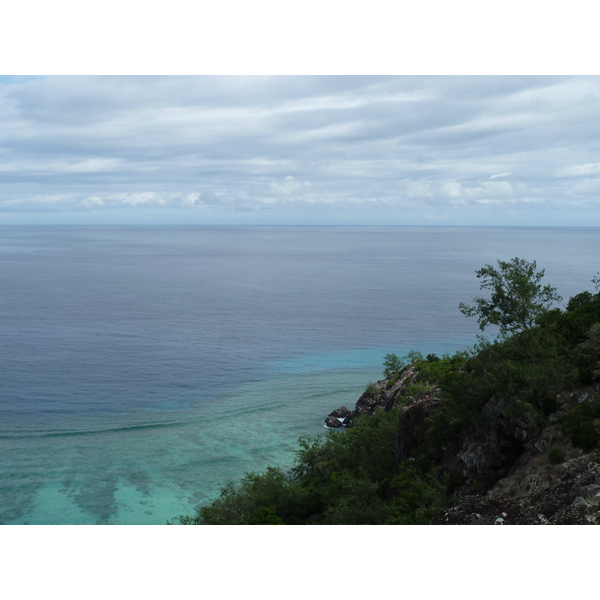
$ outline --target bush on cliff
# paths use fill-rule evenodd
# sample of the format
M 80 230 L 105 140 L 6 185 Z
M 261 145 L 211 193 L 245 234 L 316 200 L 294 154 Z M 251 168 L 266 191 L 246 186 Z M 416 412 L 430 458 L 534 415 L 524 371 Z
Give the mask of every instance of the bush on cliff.
M 481 433 L 486 423 L 482 408 L 492 397 L 501 398 L 516 417 L 522 415 L 532 427 L 541 426 L 549 415 L 557 409 L 557 396 L 563 392 L 589 383 L 600 374 L 594 370 L 600 351 L 593 339 L 596 331 L 592 326 L 600 320 L 600 293 L 594 295 L 584 291 L 570 300 L 565 311 L 554 309 L 539 316 L 534 327 L 508 337 L 492 341 L 480 340 L 472 356 L 456 369 L 441 370 L 436 373 L 446 409 L 433 416 L 431 443 L 440 447 L 468 429 Z
M 384 369 L 383 373 L 386 378 L 399 375 L 407 366 L 419 361 L 423 361 L 423 357 L 421 353 L 417 351 L 411 350 L 407 354 L 400 358 L 394 353 L 392 353 L 385 355 L 383 365 Z M 429 355 L 428 360 L 431 356 L 433 361 L 436 359 L 435 355 Z

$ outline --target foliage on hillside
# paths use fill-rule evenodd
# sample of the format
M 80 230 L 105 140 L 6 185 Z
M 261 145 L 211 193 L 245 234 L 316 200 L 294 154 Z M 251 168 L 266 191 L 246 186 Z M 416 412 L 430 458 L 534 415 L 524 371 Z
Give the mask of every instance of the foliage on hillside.
M 439 467 L 440 454 L 467 431 L 482 432 L 491 418 L 482 408 L 493 397 L 501 399 L 515 415 L 520 416 L 539 431 L 560 406 L 560 422 L 573 444 L 589 452 L 600 444 L 600 405 L 586 402 L 574 405 L 564 402 L 571 390 L 600 380 L 600 294 L 585 291 L 571 298 L 564 310 L 557 308 L 536 314 L 535 324 L 509 336 L 502 336 L 492 341 L 481 339 L 472 351 L 438 357 L 430 353 L 425 360 L 419 353 L 411 353 L 410 360 L 419 369 L 412 393 L 435 388 L 444 407 L 430 417 L 430 431 L 426 443 L 401 465 L 395 464 L 395 450 L 399 415 L 403 402 L 388 412 L 378 411 L 372 416 L 360 416 L 344 431 L 332 431 L 324 438 L 300 438 L 294 467 L 288 472 L 269 467 L 263 474 L 248 473 L 238 485 L 230 483 L 224 487 L 219 498 L 199 509 L 196 515 L 179 517 L 183 524 L 427 524 L 436 513 L 456 502 L 452 492 L 462 482 L 450 479 Z M 384 362 L 385 375 L 392 378 L 408 361 L 388 354 Z

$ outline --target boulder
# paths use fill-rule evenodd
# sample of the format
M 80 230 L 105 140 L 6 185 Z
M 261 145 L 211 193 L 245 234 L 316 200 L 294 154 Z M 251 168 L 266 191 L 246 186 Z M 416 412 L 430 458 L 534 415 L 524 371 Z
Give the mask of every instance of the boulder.
M 346 417 L 350 414 L 351 411 L 347 408 L 345 406 L 341 406 L 341 407 L 331 412 L 329 415 L 330 416 L 342 419 Z
M 494 485 L 500 479 L 508 474 L 514 463 L 523 451 L 523 446 L 491 429 L 484 436 L 466 435 L 461 447 L 456 456 L 463 464 L 463 475 L 468 483 L 478 480 L 485 481 L 488 486 Z
M 339 428 L 343 426 L 341 421 L 337 418 L 332 416 L 328 416 L 325 420 L 325 425 L 329 428 Z
M 354 411 L 344 418 L 343 423 L 344 426 L 349 426 L 353 419 L 357 416 L 355 412 Z

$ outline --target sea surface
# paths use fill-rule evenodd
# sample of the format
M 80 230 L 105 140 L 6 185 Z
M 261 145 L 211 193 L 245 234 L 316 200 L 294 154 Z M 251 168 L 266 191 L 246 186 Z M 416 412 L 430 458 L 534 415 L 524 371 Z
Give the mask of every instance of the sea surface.
M 517 256 L 536 261 L 565 300 L 583 290 L 594 290 L 591 279 L 600 269 L 600 228 L 320 227 L 95 227 L 0 227 L 0 523 L 5 524 L 162 524 L 211 501 L 228 481 L 237 481 L 247 471 L 262 471 L 269 465 L 291 467 L 299 435 L 326 435 L 322 419 L 341 404 L 352 407 L 368 383 L 381 379 L 383 356 L 392 351 L 401 356 L 410 350 L 440 354 L 468 348 L 476 342 L 477 322 L 460 314 L 458 304 L 480 294 L 475 269 Z

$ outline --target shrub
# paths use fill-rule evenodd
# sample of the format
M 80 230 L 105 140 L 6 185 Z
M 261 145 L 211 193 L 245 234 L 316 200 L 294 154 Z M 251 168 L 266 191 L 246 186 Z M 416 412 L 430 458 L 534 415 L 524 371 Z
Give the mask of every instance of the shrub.
M 367 397 L 371 398 L 375 398 L 379 393 L 380 391 L 379 387 L 376 383 L 370 382 L 367 386 L 364 393 Z
M 561 463 L 565 461 L 566 455 L 563 449 L 556 448 L 552 448 L 548 454 L 548 458 L 551 464 L 556 465 Z
M 385 524 L 396 525 L 429 524 L 434 515 L 446 508 L 452 506 L 453 502 L 449 493 L 449 481 L 447 477 L 438 478 L 433 470 L 424 472 L 416 466 L 410 465 L 392 480 L 392 487 L 395 493 L 392 503 L 391 515 Z
M 419 351 L 411 350 L 400 359 L 396 354 L 392 353 L 385 355 L 383 364 L 384 368 L 384 377 L 389 377 L 395 374 L 399 374 L 408 366 L 417 362 L 420 362 L 424 360 L 422 355 Z
M 403 395 L 407 397 L 412 397 L 412 398 L 432 389 L 432 387 L 436 387 L 428 384 L 424 382 L 417 382 L 414 384 L 409 386 L 403 391 Z
M 600 404 L 588 402 L 584 402 L 574 406 L 573 405 L 568 413 L 562 420 L 563 429 L 569 436 L 573 444 L 586 452 L 591 451 L 600 445 L 600 428 L 594 420 L 600 418 Z
M 284 523 L 282 519 L 277 515 L 275 506 L 271 505 L 272 506 L 262 506 L 258 509 L 256 514 L 250 522 L 251 525 L 283 525 Z
M 395 374 L 399 374 L 406 366 L 406 365 L 395 353 L 391 353 L 384 356 L 384 364 L 383 362 L 384 370 L 384 377 L 389 377 Z

